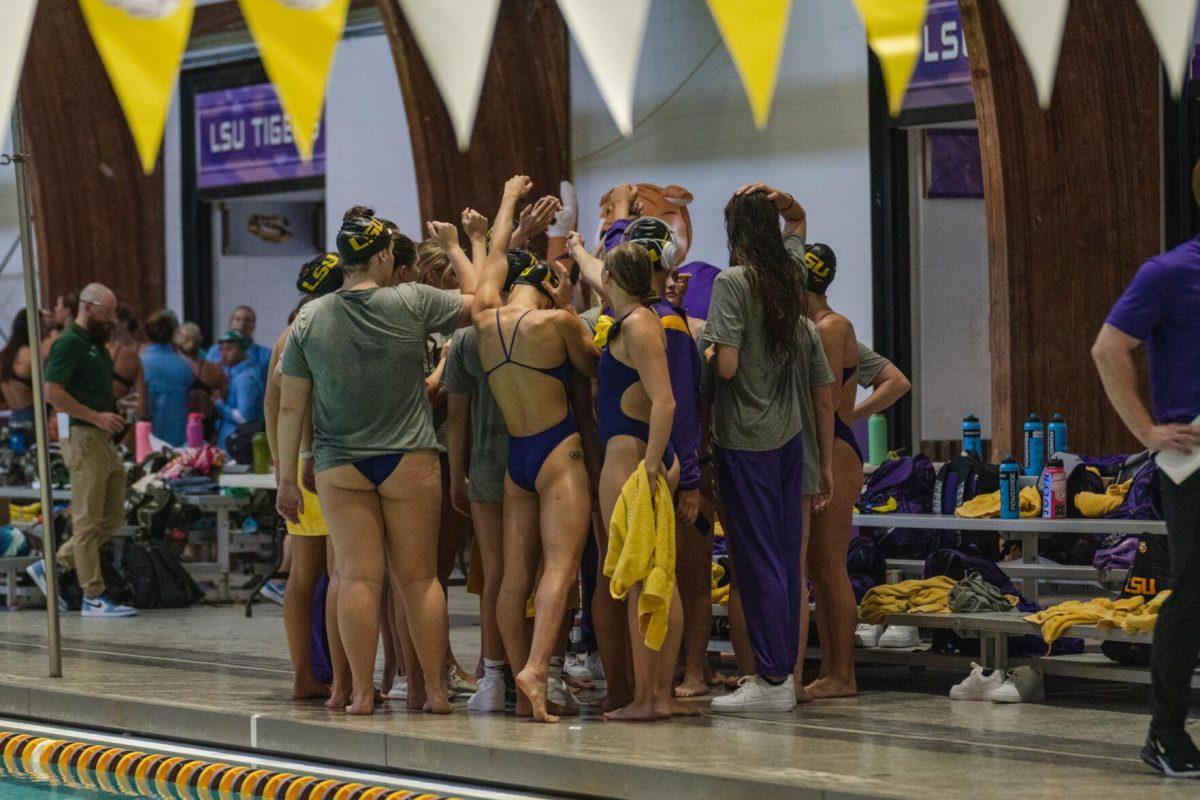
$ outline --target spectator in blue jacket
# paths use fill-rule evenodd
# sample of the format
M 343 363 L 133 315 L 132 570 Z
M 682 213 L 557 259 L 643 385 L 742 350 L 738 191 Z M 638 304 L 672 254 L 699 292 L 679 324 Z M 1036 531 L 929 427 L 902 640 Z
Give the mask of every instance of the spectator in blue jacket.
M 271 349 L 255 343 L 253 337 L 256 326 L 256 313 L 251 307 L 243 305 L 235 308 L 229 318 L 228 329 L 240 332 L 247 342 L 246 357 L 258 366 L 260 382 L 265 386 L 268 379 L 268 370 L 271 354 Z M 204 360 L 215 363 L 224 363 L 221 356 L 220 341 L 212 345 L 206 353 Z
M 229 435 L 236 431 L 239 426 L 251 422 L 262 420 L 265 389 L 258 365 L 247 353 L 251 341 L 237 329 L 230 329 L 218 341 L 221 361 L 228 375 L 228 388 L 226 396 L 217 400 L 215 408 L 219 420 L 217 445 L 224 449 Z
M 146 397 L 145 407 L 150 416 L 154 436 L 176 447 L 183 446 L 186 438 L 187 402 L 194 380 L 191 363 L 174 348 L 172 342 L 178 324 L 174 314 L 168 310 L 161 310 L 152 315 L 144 326 L 149 343 L 141 356 Z

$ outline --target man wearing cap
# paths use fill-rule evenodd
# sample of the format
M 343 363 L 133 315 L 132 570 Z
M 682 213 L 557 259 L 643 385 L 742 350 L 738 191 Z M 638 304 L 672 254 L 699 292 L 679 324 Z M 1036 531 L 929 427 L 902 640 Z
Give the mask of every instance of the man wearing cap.
M 235 432 L 240 425 L 263 419 L 263 407 L 265 388 L 259 365 L 247 352 L 252 342 L 238 329 L 229 329 L 218 341 L 221 362 L 228 375 L 228 387 L 226 396 L 215 401 L 215 409 L 219 419 L 217 445 L 224 449 L 229 435 Z
M 250 307 L 243 304 L 234 309 L 229 318 L 228 329 L 239 332 L 247 341 L 246 357 L 258 366 L 260 381 L 265 385 L 267 381 L 271 350 L 254 342 L 253 337 L 256 327 L 256 312 Z M 206 351 L 205 360 L 214 363 L 224 363 L 221 356 L 220 343 L 216 342 Z
M 100 545 L 112 538 L 125 519 L 125 469 L 112 438 L 126 429 L 112 392 L 113 364 L 105 344 L 113 330 L 117 304 L 115 294 L 102 284 L 89 284 L 79 295 L 78 313 L 52 345 L 46 371 L 46 397 L 58 412 L 71 416 L 67 432 L 60 431 L 62 451 L 71 479 L 72 535 L 57 552 L 57 561 L 68 570 L 74 569 L 84 593 L 82 616 L 125 617 L 137 615 L 133 608 L 114 603 L 107 596 L 100 561 Z M 39 560 L 28 573 L 45 593 L 45 569 Z

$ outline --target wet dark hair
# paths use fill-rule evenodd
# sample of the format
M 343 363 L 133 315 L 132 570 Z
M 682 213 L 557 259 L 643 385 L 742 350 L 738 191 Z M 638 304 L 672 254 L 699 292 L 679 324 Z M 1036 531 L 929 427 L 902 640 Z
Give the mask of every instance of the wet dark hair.
M 655 296 L 652 280 L 654 267 L 649 252 L 641 244 L 629 242 L 615 247 L 607 253 L 604 259 L 604 268 L 608 271 L 616 285 L 629 294 L 644 302 Z
M 116 315 L 116 319 L 118 324 L 124 327 L 127 332 L 131 334 L 137 334 L 142 324 L 129 306 L 122 304 L 117 306 Z
M 790 367 L 798 358 L 806 329 L 798 322 L 807 312 L 804 273 L 785 248 L 779 226 L 779 212 L 763 191 L 732 196 L 725 209 L 725 219 L 731 265 L 743 266 L 753 295 L 762 306 L 764 331 L 770 353 L 781 367 Z
M 154 343 L 168 345 L 172 344 L 175 332 L 178 326 L 177 321 L 173 313 L 166 310 L 160 310 L 151 315 L 145 323 L 145 332 L 148 340 Z
M 0 353 L 0 382 L 5 382 L 13 378 L 13 367 L 20 348 L 29 345 L 26 310 L 22 308 L 15 315 L 9 336 L 4 348 Z

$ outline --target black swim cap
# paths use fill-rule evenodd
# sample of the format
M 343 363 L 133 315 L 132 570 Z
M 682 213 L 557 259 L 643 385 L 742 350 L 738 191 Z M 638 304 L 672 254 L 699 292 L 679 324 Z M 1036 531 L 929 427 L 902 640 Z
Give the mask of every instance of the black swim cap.
M 545 264 L 541 262 L 531 253 L 524 250 L 512 249 L 507 252 L 509 269 L 504 288 L 506 292 L 514 285 L 519 284 L 532 286 L 536 288 L 549 298 L 553 299 L 543 282 L 548 280 L 551 286 L 557 288 L 559 281 L 557 274 Z
M 829 246 L 823 243 L 814 243 L 807 248 L 805 255 L 806 276 L 805 276 L 806 288 L 816 294 L 825 295 L 835 276 L 837 263 L 835 254 Z
M 340 266 L 341 260 L 338 254 L 330 252 L 318 256 L 305 263 L 301 268 L 296 286 L 298 291 L 316 297 L 320 297 L 337 290 L 342 286 L 344 279 L 344 274 Z
M 632 242 L 642 245 L 650 255 L 651 263 L 655 269 L 674 269 L 676 257 L 676 250 L 673 231 L 665 221 L 656 217 L 641 217 L 629 223 L 622 237 L 624 242 Z
M 392 244 L 391 232 L 381 219 L 371 216 L 360 216 L 344 221 L 336 238 L 338 253 L 345 262 L 359 263 L 366 261 Z

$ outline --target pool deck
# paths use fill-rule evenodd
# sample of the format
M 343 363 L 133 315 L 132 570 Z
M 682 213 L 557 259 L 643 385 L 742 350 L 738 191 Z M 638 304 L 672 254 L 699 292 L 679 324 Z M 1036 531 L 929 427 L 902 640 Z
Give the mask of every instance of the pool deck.
M 465 781 L 585 797 L 771 798 L 940 797 L 1013 798 L 1060 798 L 1069 794 L 1092 797 L 1195 798 L 1197 786 L 1163 780 L 1142 767 L 1137 754 L 1145 731 L 1144 688 L 1058 680 L 1048 686 L 1048 703 L 1008 706 L 948 700 L 947 689 L 960 676 L 881 667 L 862 670 L 859 698 L 813 704 L 786 715 L 733 718 L 713 716 L 648 724 L 606 723 L 593 713 L 549 727 L 503 715 L 471 716 L 462 707 L 446 718 L 384 708 L 369 719 L 325 711 L 319 703 L 291 703 L 280 608 L 260 604 L 251 620 L 236 607 L 200 607 L 179 611 L 147 612 L 135 620 L 83 620 L 76 614 L 63 617 L 64 678 L 46 679 L 45 617 L 39 609 L 0 614 L 0 714 L 369 768 L 458 778 Z M 452 646 L 464 665 L 477 659 L 478 622 L 468 599 L 452 591 Z

